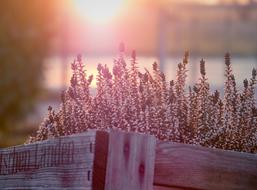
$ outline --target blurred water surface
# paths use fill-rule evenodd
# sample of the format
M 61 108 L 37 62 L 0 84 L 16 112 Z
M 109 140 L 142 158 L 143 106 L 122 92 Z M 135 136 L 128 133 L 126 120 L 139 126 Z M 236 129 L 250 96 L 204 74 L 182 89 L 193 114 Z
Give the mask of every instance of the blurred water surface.
M 58 90 L 65 86 L 69 85 L 69 80 L 71 76 L 72 72 L 70 68 L 70 64 L 75 58 L 71 56 L 65 59 L 58 57 L 50 57 L 45 60 L 46 64 L 46 68 L 44 72 L 44 84 L 47 89 L 52 90 Z M 224 70 L 225 66 L 224 62 L 224 58 L 222 57 L 207 57 L 203 59 L 206 61 L 206 65 L 207 77 L 212 89 L 222 89 L 224 82 Z M 237 84 L 241 88 L 245 78 L 251 78 L 252 68 L 257 68 L 257 59 L 254 57 L 232 57 L 232 64 L 233 72 L 236 78 Z M 97 73 L 97 66 L 100 62 L 103 65 L 107 65 L 111 71 L 113 64 L 114 58 L 110 56 L 100 57 L 88 57 L 84 56 L 84 61 L 88 75 L 93 74 L 95 79 Z M 182 56 L 180 57 L 170 57 L 166 59 L 165 63 L 162 67 L 168 81 L 176 78 L 176 74 L 177 64 L 182 61 Z M 190 59 L 188 67 L 188 77 L 187 84 L 191 85 L 192 84 L 198 81 L 199 75 L 199 63 L 202 57 L 194 57 Z M 158 58 L 151 56 L 144 56 L 137 59 L 138 65 L 140 71 L 144 71 L 144 68 L 151 70 L 152 65 L 156 60 L 158 63 Z M 97 85 L 94 79 L 92 86 L 93 88 Z M 128 65 L 129 65 L 130 60 L 129 56 L 126 60 Z M 66 67 L 66 73 L 62 70 Z M 63 64 L 67 64 L 64 68 Z M 64 77 L 64 73 L 66 76 Z

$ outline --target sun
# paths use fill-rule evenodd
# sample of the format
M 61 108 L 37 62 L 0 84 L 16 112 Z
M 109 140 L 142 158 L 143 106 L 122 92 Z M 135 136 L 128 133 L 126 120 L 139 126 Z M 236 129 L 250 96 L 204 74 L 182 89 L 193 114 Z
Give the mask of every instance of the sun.
M 85 17 L 88 21 L 93 23 L 96 24 L 106 23 L 112 20 L 118 15 L 122 8 L 124 1 L 125 0 L 73 0 L 75 8 L 78 11 L 79 15 Z

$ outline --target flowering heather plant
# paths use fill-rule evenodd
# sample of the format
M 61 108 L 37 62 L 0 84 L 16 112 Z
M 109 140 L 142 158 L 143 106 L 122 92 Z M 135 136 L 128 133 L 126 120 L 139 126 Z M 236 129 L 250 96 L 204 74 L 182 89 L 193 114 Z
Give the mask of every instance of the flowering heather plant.
M 133 50 L 129 64 L 124 57 L 124 46 L 121 44 L 119 56 L 114 61 L 114 65 L 111 72 L 106 65 L 99 64 L 97 68 L 98 73 L 96 77 L 97 82 L 96 95 L 91 95 L 89 89 L 94 76 L 87 76 L 85 68 L 80 55 L 71 65 L 73 72 L 70 83 L 70 87 L 62 93 L 61 97 L 62 103 L 59 110 L 56 113 L 50 106 L 48 117 L 43 121 L 34 137 L 30 137 L 29 142 L 41 141 L 50 138 L 78 133 L 93 129 L 103 130 L 116 129 L 135 132 L 151 134 L 155 135 L 158 139 L 184 143 L 194 144 L 216 148 L 254 153 L 257 153 L 257 108 L 254 96 L 256 81 L 256 68 L 252 72 L 252 78 L 244 80 L 244 87 L 242 92 L 238 90 L 233 73 L 229 54 L 225 54 L 225 72 L 224 97 L 220 98 L 220 93 L 216 90 L 212 95 L 205 68 L 205 60 L 200 60 L 200 77 L 197 83 L 186 91 L 186 84 L 188 59 L 189 55 L 185 53 L 182 63 L 178 64 L 176 80 L 166 81 L 165 75 L 161 72 L 157 63 L 153 64 L 152 71 L 139 72 L 137 64 L 136 54 Z

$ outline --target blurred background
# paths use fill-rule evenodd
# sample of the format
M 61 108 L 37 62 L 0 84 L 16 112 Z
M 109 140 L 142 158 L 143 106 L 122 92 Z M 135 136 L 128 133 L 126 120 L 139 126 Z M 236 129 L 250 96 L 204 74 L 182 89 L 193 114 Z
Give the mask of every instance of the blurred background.
M 126 45 L 126 50 L 128 57 L 133 49 L 137 50 L 139 68 L 150 68 L 153 61 L 158 61 L 168 79 L 174 79 L 176 75 L 176 66 L 181 60 L 185 50 L 190 51 L 190 59 L 188 85 L 195 83 L 199 77 L 198 64 L 201 58 L 206 59 L 207 75 L 211 84 L 211 90 L 218 89 L 222 91 L 224 75 L 224 64 L 223 57 L 226 51 L 231 52 L 233 68 L 239 87 L 244 78 L 250 78 L 252 68 L 257 66 L 257 0 L 251 0 L 120 0 L 110 0 L 106 1 L 96 0 L 0 0 L 0 147 L 4 147 L 23 143 L 29 135 L 34 132 L 47 113 L 48 104 L 58 109 L 60 101 L 60 94 L 68 84 L 71 73 L 69 65 L 79 52 L 83 55 L 88 74 L 95 74 L 97 64 L 102 63 L 111 66 L 116 55 L 118 44 L 123 41 Z

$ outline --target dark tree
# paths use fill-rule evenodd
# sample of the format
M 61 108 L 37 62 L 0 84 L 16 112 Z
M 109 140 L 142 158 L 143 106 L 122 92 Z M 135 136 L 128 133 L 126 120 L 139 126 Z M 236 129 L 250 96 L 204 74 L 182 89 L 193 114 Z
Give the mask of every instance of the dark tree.
M 9 129 L 10 122 L 16 121 L 27 113 L 32 107 L 34 101 L 40 90 L 42 81 L 43 59 L 50 50 L 49 43 L 54 34 L 56 24 L 52 23 L 56 21 L 55 12 L 55 5 L 56 1 L 42 0 L 1 0 L 0 5 L 0 127 L 0 133 Z

